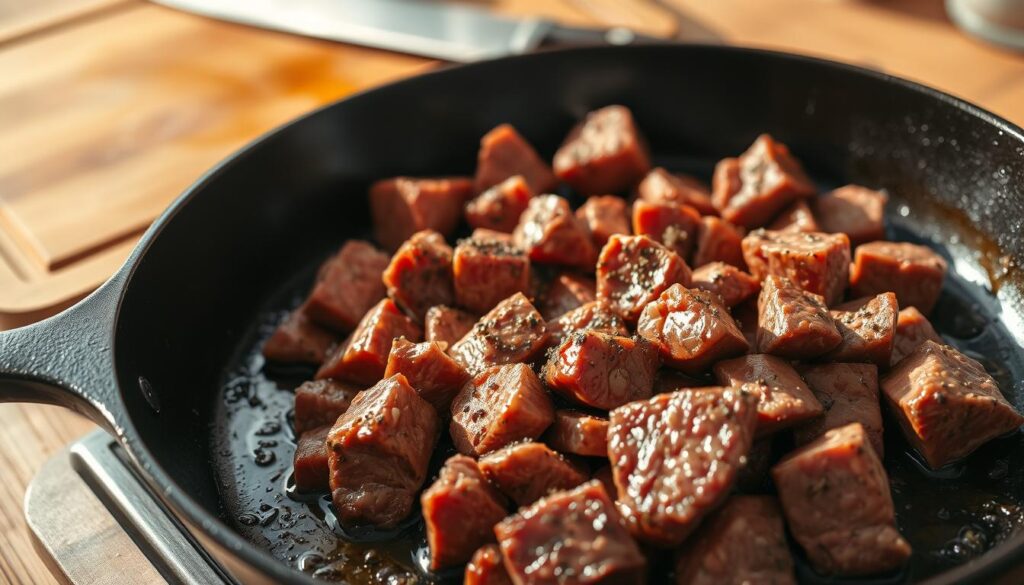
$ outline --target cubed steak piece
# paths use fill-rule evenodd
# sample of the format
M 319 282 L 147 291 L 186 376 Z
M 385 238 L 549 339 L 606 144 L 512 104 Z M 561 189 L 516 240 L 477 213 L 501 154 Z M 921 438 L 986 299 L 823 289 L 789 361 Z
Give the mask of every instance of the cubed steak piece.
M 441 234 L 432 230 L 425 230 L 416 233 L 398 249 L 382 276 L 389 297 L 398 305 L 420 322 L 424 320 L 427 310 L 436 305 L 450 305 L 455 301 L 452 271 L 452 249 Z
M 658 395 L 648 400 L 631 403 L 610 412 L 609 456 L 617 489 L 619 506 L 633 535 L 650 543 L 666 547 L 677 547 L 696 527 L 704 515 L 712 510 L 727 497 L 752 442 L 756 423 L 755 398 L 739 389 L 698 388 Z
M 504 233 L 511 233 L 519 222 L 519 218 L 528 206 L 535 193 L 529 186 L 523 176 L 515 175 L 487 189 L 467 204 L 465 214 L 467 221 L 471 227 L 481 229 L 489 229 Z
M 592 268 L 596 252 L 586 225 L 578 219 L 565 199 L 556 195 L 543 195 L 532 198 L 513 233 L 513 238 L 516 245 L 525 250 L 531 262 L 543 264 L 553 264 L 577 267 L 588 270 Z
M 493 526 L 507 516 L 507 500 L 487 482 L 474 459 L 463 455 L 454 455 L 446 461 L 435 481 L 420 497 L 430 554 L 430 569 L 434 571 L 468 562 L 479 547 L 495 541 Z
M 450 346 L 463 337 L 470 331 L 478 318 L 464 311 L 446 306 L 436 306 L 429 309 L 425 317 L 425 341 L 445 343 Z
M 854 262 L 850 274 L 851 293 L 855 296 L 870 296 L 890 291 L 895 293 L 900 307 L 904 308 L 913 306 L 925 315 L 929 314 L 938 300 L 947 268 L 947 261 L 928 247 L 904 242 L 875 241 L 856 247 Z
M 895 525 L 894 510 L 887 475 L 862 426 L 857 422 L 830 430 L 814 441 L 789 454 L 772 469 L 772 474 L 791 534 L 804 550 L 811 564 L 818 572 L 828 575 L 853 576 L 877 574 L 897 569 L 907 561 L 911 554 L 910 546 L 899 533 Z
M 294 457 L 293 479 L 296 490 L 302 493 L 328 492 L 330 490 L 327 439 L 332 425 L 324 425 L 324 426 L 302 433 L 297 442 Z
M 482 192 L 491 187 L 500 183 L 510 177 L 518 175 L 523 177 L 526 183 L 533 192 L 538 193 L 550 191 L 557 186 L 557 179 L 547 163 L 542 160 L 532 145 L 528 142 L 510 124 L 501 124 L 490 131 L 481 139 L 475 179 L 475 188 L 477 192 Z
M 583 121 L 572 130 L 554 156 L 553 167 L 557 176 L 582 195 L 615 193 L 630 189 L 643 178 L 650 168 L 649 158 L 642 138 L 635 125 L 631 112 L 623 106 L 613 105 L 589 113 Z
M 719 384 L 740 388 L 757 397 L 757 436 L 762 437 L 782 429 L 796 425 L 819 416 L 824 412 L 823 407 L 794 368 L 788 362 L 770 355 L 754 354 L 720 362 L 714 366 L 714 372 Z
M 894 366 L 906 356 L 910 354 L 925 341 L 930 340 L 940 344 L 945 343 L 942 337 L 938 334 L 925 316 L 914 307 L 908 307 L 901 310 L 898 314 L 890 365 Z
M 596 282 L 592 277 L 569 272 L 562 272 L 547 287 L 539 302 L 538 309 L 546 320 L 556 319 L 564 314 L 596 299 Z
M 826 303 L 830 306 L 841 300 L 849 279 L 850 259 L 850 248 L 849 241 L 845 234 L 834 234 L 756 230 L 745 237 L 742 242 L 744 258 L 751 273 L 760 280 L 772 275 L 787 278 L 804 290 L 824 297 Z
M 384 299 L 369 311 L 360 322 L 356 329 L 327 359 L 316 373 L 316 379 L 334 378 L 359 384 L 369 385 L 377 382 L 383 377 L 393 340 L 403 336 L 417 343 L 422 337 L 422 329 L 401 311 L 391 299 Z
M 775 498 L 768 496 L 734 496 L 725 503 L 722 508 L 707 518 L 693 538 L 689 540 L 677 554 L 675 583 L 679 585 L 796 585 L 792 560 L 786 540 L 781 512 Z
M 798 200 L 781 212 L 767 227 L 767 229 L 777 231 L 804 232 L 812 232 L 829 231 L 821 229 L 813 214 L 809 205 L 803 200 Z
M 452 402 L 450 432 L 456 447 L 463 454 L 478 456 L 501 448 L 516 441 L 537 439 L 554 421 L 554 409 L 551 400 L 537 375 L 525 364 L 518 363 L 489 368 L 472 378 L 463 388 Z
M 471 374 L 475 374 L 490 366 L 529 361 L 543 350 L 548 340 L 545 321 L 523 293 L 516 293 L 501 302 L 481 318 L 465 336 L 450 348 L 449 354 Z
M 547 331 L 550 336 L 549 345 L 558 345 L 562 343 L 567 335 L 578 331 L 591 330 L 619 336 L 629 336 L 629 330 L 623 319 L 611 309 L 610 305 L 602 301 L 593 301 L 574 309 L 547 323 Z
M 597 298 L 606 302 L 628 322 L 635 323 L 646 304 L 653 300 L 673 284 L 690 285 L 691 271 L 685 261 L 674 252 L 646 236 L 616 236 L 611 237 L 602 250 L 597 265 Z
M 431 404 L 442 418 L 447 418 L 452 400 L 470 378 L 466 370 L 449 356 L 439 342 L 414 343 L 404 338 L 396 338 L 393 343 L 388 359 L 384 377 L 388 378 L 398 373 L 403 374 L 419 396 Z
M 547 432 L 544 438 L 545 442 L 558 452 L 582 456 L 607 457 L 608 453 L 607 448 L 608 420 L 597 415 L 574 410 L 558 410 L 555 414 L 554 422 Z
M 481 314 L 491 310 L 502 300 L 518 292 L 530 291 L 531 279 L 530 262 L 525 252 L 511 242 L 510 238 L 499 237 L 498 232 L 485 232 L 477 230 L 473 237 L 459 240 L 454 251 L 453 268 L 455 293 L 457 304 L 473 313 Z
M 463 205 L 474 193 L 472 180 L 458 177 L 436 178 L 419 178 L 397 177 L 376 182 L 371 186 L 369 196 L 375 236 L 378 242 L 388 250 L 395 250 L 414 233 L 427 229 L 434 230 L 447 237 L 452 235 L 462 216 Z
M 586 406 L 608 410 L 635 400 L 651 397 L 655 373 L 658 367 L 658 351 L 648 341 L 638 338 L 623 337 L 590 330 L 570 333 L 552 353 L 544 369 L 544 380 L 552 390 L 570 400 Z
M 763 226 L 795 200 L 812 196 L 816 193 L 816 188 L 787 147 L 766 134 L 762 134 L 739 158 L 726 158 L 719 162 L 714 172 L 712 200 L 726 221 L 749 228 Z
M 898 309 L 896 295 L 890 292 L 848 302 L 834 308 L 830 313 L 842 337 L 842 342 L 824 357 L 829 360 L 840 362 L 860 362 L 873 363 L 884 368 L 890 363 L 897 321 Z
M 589 474 L 543 444 L 534 442 L 526 442 L 513 444 L 482 456 L 479 461 L 480 469 L 485 477 L 520 507 L 528 505 L 553 492 L 573 488 L 589 480 Z
M 466 567 L 464 577 L 464 585 L 512 585 L 512 582 L 504 566 L 500 548 L 495 544 L 490 544 L 482 547 L 476 551 Z
M 705 264 L 695 269 L 692 274 L 692 287 L 706 291 L 717 295 L 724 305 L 731 308 L 743 302 L 757 294 L 761 288 L 761 284 L 759 280 L 731 264 L 716 261 Z
M 613 195 L 604 195 L 602 196 L 591 196 L 577 209 L 576 214 L 581 223 L 586 226 L 591 236 L 595 249 L 602 247 L 613 234 L 630 234 L 629 212 L 628 205 L 623 198 Z
M 822 355 L 838 347 L 843 341 L 843 337 L 821 296 L 802 290 L 787 278 L 770 275 L 763 281 L 758 301 L 757 347 L 759 352 L 772 354 L 794 359 L 807 359 Z
M 504 559 L 504 563 L 514 583 L 521 585 L 641 584 L 645 582 L 646 560 L 636 543 L 621 525 L 615 505 L 599 481 L 590 481 L 570 491 L 559 492 L 541 500 L 498 523 L 494 528 Z
M 717 217 L 711 216 L 703 216 L 697 235 L 697 240 L 692 263 L 695 268 L 711 262 L 720 261 L 746 270 L 746 265 L 743 255 L 742 245 L 743 233 L 741 229 Z
M 425 481 L 430 458 L 439 433 L 439 423 L 437 415 L 429 403 L 420 398 L 402 375 L 397 374 L 358 394 L 347 411 L 336 422 L 328 437 L 330 480 L 333 501 L 339 522 L 347 526 L 368 524 L 383 528 L 392 528 L 409 514 L 417 493 Z
M 661 243 L 684 259 L 689 258 L 696 242 L 698 230 L 701 225 L 701 217 L 696 209 L 685 204 L 667 203 L 654 203 L 638 199 L 633 205 L 632 222 L 633 233 L 637 235 L 645 235 Z
M 364 387 L 331 379 L 324 379 L 304 382 L 295 390 L 295 399 L 293 412 L 295 432 L 298 435 L 325 425 L 333 425 L 341 414 L 347 410 L 353 398 L 361 391 Z
M 307 305 L 303 305 L 290 312 L 283 322 L 279 324 L 271 335 L 264 343 L 262 350 L 264 357 L 271 361 L 286 363 L 304 363 L 318 365 L 325 359 L 328 352 L 338 341 L 338 334 L 313 322 L 308 316 Z
M 343 332 L 352 331 L 366 312 L 385 296 L 386 292 L 381 276 L 389 263 L 389 256 L 366 241 L 359 240 L 348 240 L 337 254 L 325 261 L 319 270 L 316 282 L 305 304 L 308 316 L 320 325 Z
M 696 179 L 686 175 L 670 173 L 663 168 L 659 167 L 651 170 L 644 178 L 637 187 L 637 198 L 652 203 L 670 203 L 683 204 L 693 207 L 702 215 L 718 215 L 718 211 L 712 203 L 708 187 Z
M 929 466 L 936 469 L 966 456 L 990 440 L 1017 430 L 1024 419 L 1003 396 L 994 380 L 979 363 L 951 347 L 927 340 L 895 366 L 880 382 L 887 403 L 897 419 L 906 438 L 921 454 Z
M 829 430 L 857 422 L 861 424 L 879 458 L 884 456 L 883 426 L 880 405 L 877 367 L 873 364 L 855 363 L 834 363 L 803 367 L 800 372 L 824 409 L 823 416 L 805 423 L 794 430 L 795 443 L 801 445 L 811 442 Z
M 823 232 L 847 234 L 854 246 L 877 240 L 881 240 L 885 238 L 884 219 L 884 210 L 888 200 L 887 192 L 873 190 L 857 185 L 847 185 L 812 200 L 813 209 Z

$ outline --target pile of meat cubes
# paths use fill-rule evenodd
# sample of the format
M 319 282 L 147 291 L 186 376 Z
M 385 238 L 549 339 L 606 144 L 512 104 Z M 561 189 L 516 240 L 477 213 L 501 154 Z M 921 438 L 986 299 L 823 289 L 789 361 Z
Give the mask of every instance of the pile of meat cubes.
M 1023 421 L 979 363 L 944 343 L 926 319 L 941 291 L 947 263 L 928 247 L 884 240 L 885 193 L 852 184 L 821 195 L 786 146 L 762 134 L 745 153 L 718 163 L 710 190 L 695 179 L 653 167 L 629 109 L 614 105 L 592 112 L 571 131 L 549 166 L 512 126 L 500 125 L 482 138 L 476 178 L 394 178 L 376 182 L 370 192 L 377 244 L 351 240 L 325 262 L 307 299 L 275 332 L 263 349 L 268 360 L 317 364 L 317 377 L 296 389 L 295 428 L 300 434 L 293 477 L 299 491 L 329 492 L 342 524 L 393 527 L 411 515 L 419 498 L 434 571 L 465 565 L 466 583 L 645 583 L 650 555 L 673 551 L 677 583 L 793 583 L 793 554 L 802 554 L 817 572 L 841 577 L 898 571 L 912 551 L 898 530 L 883 457 L 882 402 L 899 424 L 898 431 L 933 469 L 967 456 L 985 442 L 1016 430 Z M 443 434 L 457 450 L 434 478 L 428 477 L 429 460 Z M 552 192 L 562 184 L 587 200 L 578 209 Z M 772 460 L 772 439 L 797 447 L 779 460 Z M 448 240 L 464 220 L 475 230 L 452 247 Z M 786 530 L 802 551 L 790 551 Z

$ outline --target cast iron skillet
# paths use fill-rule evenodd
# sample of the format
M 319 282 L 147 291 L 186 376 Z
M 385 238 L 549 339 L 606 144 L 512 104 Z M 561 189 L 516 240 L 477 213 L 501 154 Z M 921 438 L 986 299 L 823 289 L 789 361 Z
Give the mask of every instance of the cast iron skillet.
M 748 49 L 704 46 L 646 46 L 584 49 L 530 55 L 441 70 L 348 98 L 297 120 L 261 138 L 202 177 L 153 224 L 122 269 L 92 295 L 64 313 L 34 325 L 0 334 L 0 400 L 55 403 L 82 412 L 116 435 L 142 475 L 180 518 L 242 579 L 305 583 L 308 579 L 241 538 L 221 517 L 222 503 L 211 466 L 209 439 L 225 370 L 251 340 L 251 326 L 284 283 L 369 224 L 364 190 L 370 180 L 396 174 L 433 175 L 472 172 L 478 138 L 499 122 L 511 122 L 549 156 L 572 123 L 594 107 L 620 102 L 632 108 L 655 153 L 711 160 L 741 152 L 759 132 L 769 132 L 790 145 L 820 181 L 860 183 L 889 190 L 894 195 L 892 225 L 932 239 L 953 261 L 954 271 L 981 284 L 959 295 L 976 306 L 941 310 L 988 316 L 981 334 L 995 336 L 980 347 L 998 348 L 1004 392 L 1021 408 L 1024 301 L 1019 267 L 1024 263 L 1024 134 L 1020 128 L 952 96 L 880 73 L 804 57 Z M 977 560 L 941 575 L 935 583 L 1022 581 L 1010 573 L 1024 558 L 1024 535 L 1018 534 Z

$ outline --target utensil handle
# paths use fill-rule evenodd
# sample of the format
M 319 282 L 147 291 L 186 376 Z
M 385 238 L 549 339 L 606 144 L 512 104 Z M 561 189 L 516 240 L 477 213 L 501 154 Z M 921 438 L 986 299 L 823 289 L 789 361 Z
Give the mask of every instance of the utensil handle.
M 617 27 L 605 29 L 595 28 L 573 27 L 554 24 L 546 34 L 541 44 L 541 48 L 549 48 L 569 46 L 616 45 L 651 44 L 663 44 L 671 41 L 657 37 L 642 34 L 625 27 Z

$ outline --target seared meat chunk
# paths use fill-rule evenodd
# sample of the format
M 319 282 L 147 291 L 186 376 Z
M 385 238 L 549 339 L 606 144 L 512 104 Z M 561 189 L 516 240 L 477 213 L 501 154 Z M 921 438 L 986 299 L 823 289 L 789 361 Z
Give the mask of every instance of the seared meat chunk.
M 646 236 L 616 236 L 611 237 L 601 252 L 597 266 L 597 298 L 606 302 L 627 321 L 635 323 L 646 304 L 656 298 L 665 290 L 675 283 L 690 286 L 691 272 L 685 261 L 672 251 Z
M 465 213 L 467 221 L 471 227 L 493 230 L 504 233 L 511 233 L 519 222 L 519 218 L 528 206 L 535 193 L 529 186 L 523 176 L 515 175 L 487 189 L 467 204 Z
M 928 247 L 904 242 L 875 241 L 857 247 L 854 264 L 850 273 L 851 293 L 856 296 L 870 296 L 885 292 L 895 292 L 900 308 L 915 307 L 923 314 L 929 314 L 939 298 L 948 262 Z
M 531 262 L 543 264 L 554 264 L 577 267 L 588 270 L 593 266 L 596 252 L 586 225 L 576 217 L 565 199 L 556 195 L 543 195 L 532 198 L 513 233 L 513 238 L 516 245 L 525 250 Z
M 696 242 L 698 230 L 701 224 L 701 217 L 697 210 L 687 205 L 674 203 L 653 203 L 638 199 L 633 205 L 632 224 L 634 234 L 648 236 L 674 251 L 683 259 L 689 258 Z
M 528 361 L 541 352 L 547 343 L 548 337 L 544 320 L 526 297 L 521 293 L 516 293 L 501 302 L 479 320 L 467 334 L 450 348 L 450 353 L 455 360 L 472 374 L 478 373 L 489 366 Z
M 319 270 L 317 280 L 305 304 L 307 316 L 322 326 L 343 332 L 348 332 L 355 328 L 361 317 L 376 303 L 384 297 L 386 292 L 381 276 L 389 263 L 389 257 L 370 243 L 360 240 L 348 240 L 337 254 L 325 261 Z
M 546 320 L 553 320 L 587 303 L 594 301 L 596 297 L 596 281 L 591 277 L 564 271 L 556 277 L 547 287 L 545 293 L 539 303 L 538 309 Z
M 829 231 L 820 229 L 819 225 L 814 216 L 809 205 L 803 200 L 798 200 L 785 209 L 767 227 L 767 229 L 777 231 L 804 232 L 812 232 Z
M 608 453 L 607 448 L 608 420 L 592 414 L 574 410 L 556 410 L 554 422 L 545 435 L 545 442 L 558 452 L 584 456 L 607 457 Z
M 756 230 L 744 238 L 742 244 L 745 261 L 755 277 L 763 279 L 770 275 L 785 277 L 804 290 L 824 297 L 826 304 L 831 305 L 842 299 L 849 275 L 850 257 L 849 241 L 845 234 L 834 234 Z
M 464 585 L 512 585 L 512 582 L 504 566 L 500 548 L 495 544 L 488 544 L 477 550 L 466 567 L 464 577 Z
M 291 312 L 266 341 L 263 346 L 262 353 L 270 361 L 289 363 L 305 363 L 319 365 L 325 358 L 330 349 L 338 340 L 338 336 L 333 332 L 313 322 L 308 316 L 307 305 L 305 303 Z
M 810 366 L 801 369 L 802 376 L 824 409 L 824 415 L 794 429 L 794 438 L 798 445 L 809 443 L 829 430 L 857 422 L 861 424 L 879 458 L 883 457 L 884 449 L 882 417 L 880 407 L 877 367 L 873 364 L 853 363 L 835 363 Z
M 711 262 L 720 261 L 746 270 L 746 265 L 743 255 L 742 245 L 743 233 L 741 229 L 717 217 L 711 216 L 703 216 L 697 235 L 697 240 L 692 263 L 693 267 L 699 267 Z
M 448 415 L 452 400 L 470 378 L 465 369 L 445 353 L 444 346 L 437 342 L 412 343 L 403 337 L 394 340 L 388 359 L 384 377 L 390 377 L 398 373 L 403 374 L 419 396 L 431 404 L 442 418 Z
M 571 131 L 555 155 L 553 165 L 556 175 L 578 192 L 585 195 L 613 193 L 628 190 L 641 180 L 650 168 L 648 154 L 630 111 L 623 106 L 613 105 L 589 113 L 586 118 Z
M 757 347 L 759 351 L 794 359 L 812 358 L 826 353 L 840 346 L 844 339 L 821 296 L 802 290 L 787 278 L 770 275 L 763 281 L 758 303 Z
M 718 211 L 712 203 L 709 190 L 706 185 L 690 176 L 670 173 L 663 168 L 659 167 L 651 170 L 640 183 L 637 188 L 637 198 L 652 203 L 670 203 L 683 204 L 693 207 L 702 215 L 718 215 Z
M 419 326 L 401 312 L 395 303 L 389 299 L 384 299 L 368 312 L 360 322 L 356 329 L 328 358 L 316 373 L 316 379 L 335 378 L 359 384 L 370 385 L 378 381 L 383 377 L 393 340 L 403 336 L 414 341 L 419 341 L 423 334 Z
M 461 310 L 445 306 L 436 306 L 429 309 L 425 317 L 425 341 L 440 342 L 450 346 L 463 337 L 470 331 L 477 320 L 474 316 Z
M 905 437 L 921 454 L 930 467 L 937 469 L 951 462 L 965 457 L 990 440 L 1018 429 L 1024 419 L 1003 396 L 994 380 L 985 370 L 981 364 L 951 347 L 927 340 L 898 364 L 880 381 L 887 403 L 898 420 Z
M 592 301 L 564 314 L 556 319 L 548 322 L 547 330 L 550 335 L 550 345 L 559 345 L 564 341 L 565 336 L 574 332 L 589 330 L 601 332 L 619 336 L 629 336 L 629 330 L 622 318 L 611 309 L 610 305 L 601 301 Z
M 838 306 L 830 312 L 842 337 L 842 342 L 825 356 L 829 360 L 841 362 L 869 362 L 884 367 L 890 363 L 897 320 L 898 309 L 896 295 L 890 292 L 867 298 L 855 300 Z
M 436 305 L 451 305 L 454 301 L 454 293 L 452 271 L 452 258 L 453 252 L 440 233 L 428 229 L 416 233 L 398 249 L 382 276 L 388 296 L 421 323 L 428 309 Z
M 327 437 L 331 429 L 330 425 L 323 426 L 303 433 L 299 436 L 294 455 L 293 478 L 296 490 L 301 493 L 329 492 L 329 469 L 328 460 Z
M 761 287 L 759 280 L 733 265 L 718 261 L 705 264 L 695 269 L 692 274 L 692 287 L 716 294 L 726 307 L 733 307 L 752 297 L 760 291 Z
M 820 416 L 824 410 L 821 404 L 796 371 L 789 363 L 773 356 L 761 354 L 754 354 L 720 362 L 713 367 L 719 384 L 740 388 L 758 397 L 757 406 L 757 433 L 760 437 Z
M 541 443 L 525 442 L 510 445 L 482 456 L 478 463 L 484 476 L 520 507 L 529 505 L 552 492 L 574 488 L 588 480 L 590 475 Z
M 925 341 L 930 340 L 940 344 L 945 343 L 941 336 L 937 333 L 925 316 L 914 307 L 908 307 L 901 310 L 898 314 L 890 365 L 894 366 L 920 346 Z
M 348 409 L 351 401 L 363 387 L 331 379 L 324 379 L 304 382 L 295 390 L 294 415 L 295 434 L 299 435 L 325 425 L 333 425 L 340 415 Z
M 482 192 L 512 176 L 521 175 L 531 190 L 536 193 L 551 191 L 557 184 L 557 179 L 549 167 L 540 157 L 532 146 L 510 124 L 501 124 L 486 134 L 481 140 L 474 185 L 476 192 Z
M 885 239 L 884 223 L 884 209 L 889 197 L 885 191 L 878 191 L 855 185 L 848 185 L 832 191 L 811 201 L 823 233 L 846 233 L 854 246 L 876 240 Z
M 435 179 L 398 177 L 375 182 L 370 189 L 370 207 L 377 241 L 388 250 L 395 250 L 414 233 L 427 229 L 435 230 L 446 237 L 451 236 L 459 222 L 464 204 L 473 194 L 473 182 L 467 178 L 452 177 Z
M 654 378 L 658 365 L 657 350 L 646 340 L 613 335 L 590 330 L 570 333 L 552 353 L 544 369 L 544 380 L 550 388 L 568 399 L 586 406 L 608 410 L 635 400 L 651 397 Z
M 471 238 L 459 240 L 454 252 L 453 263 L 454 286 L 457 303 L 468 311 L 480 314 L 491 310 L 502 300 L 518 292 L 526 292 L 530 290 L 531 275 L 530 262 L 525 252 L 511 242 L 510 238 L 496 232 L 477 230 Z
M 629 213 L 628 206 L 625 200 L 620 197 L 612 195 L 605 195 L 601 196 L 590 196 L 576 212 L 577 217 L 588 230 L 591 235 L 595 249 L 602 247 L 613 234 L 630 234 Z

